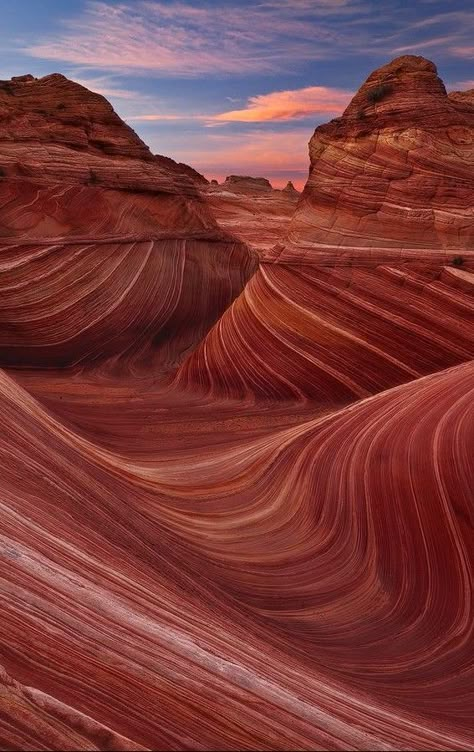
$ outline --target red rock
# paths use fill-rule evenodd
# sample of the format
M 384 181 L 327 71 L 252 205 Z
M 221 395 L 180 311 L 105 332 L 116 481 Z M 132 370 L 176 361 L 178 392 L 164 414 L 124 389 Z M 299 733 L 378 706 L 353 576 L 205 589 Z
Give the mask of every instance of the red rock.
M 284 190 L 273 189 L 268 179 L 231 175 L 220 185 L 213 180 L 204 192 L 213 214 L 222 228 L 244 241 L 260 254 L 272 247 L 286 231 L 300 195 L 289 182 Z
M 135 133 L 116 115 L 106 99 L 57 74 L 40 79 L 22 77 L 0 85 L 0 166 L 3 176 L 0 180 L 0 363 L 24 366 L 66 366 L 88 359 L 106 358 L 131 349 L 147 362 L 158 359 L 170 368 L 198 341 L 241 290 L 256 267 L 251 251 L 219 228 L 191 177 L 193 171 L 163 157 L 154 157 Z M 166 338 L 166 327 L 175 333 L 172 347 Z M 32 309 L 41 300 L 41 314 L 38 318 Z M 68 290 L 64 299 L 57 290 Z
M 242 219 L 253 202 L 261 219 L 255 246 L 277 230 L 270 213 L 296 200 L 292 192 L 239 180 L 224 211 L 221 185 L 204 187 L 204 199 L 191 172 L 156 158 L 120 121 L 102 131 L 106 149 L 93 144 L 57 143 L 64 126 L 46 117 L 37 139 L 28 124 L 40 100 L 9 109 L 20 139 L 0 141 L 0 163 L 7 175 L 0 180 L 0 362 L 9 369 L 0 371 L 0 745 L 1 749 L 192 750 L 197 749 L 472 750 L 474 741 L 469 710 L 473 684 L 472 612 L 474 443 L 473 251 L 464 244 L 470 230 L 468 139 L 472 132 L 470 96 L 445 95 L 431 62 L 412 58 L 396 61 L 372 75 L 354 101 L 383 83 L 405 82 L 395 110 L 383 98 L 370 105 L 379 130 L 364 136 L 352 111 L 316 133 L 312 143 L 314 166 L 287 236 L 256 270 L 254 254 L 226 229 L 233 215 L 236 235 L 251 239 L 254 229 Z M 397 231 L 392 193 L 401 157 L 426 170 L 418 196 L 408 175 L 405 210 L 419 202 L 441 228 L 436 246 L 430 233 L 415 235 L 413 222 Z M 359 209 L 386 177 L 389 187 L 379 220 L 354 222 Z M 422 129 L 420 154 L 385 143 L 399 111 L 403 139 Z M 78 131 L 98 130 L 106 106 L 71 86 L 93 122 Z M 29 79 L 9 82 L 14 98 L 40 83 Z M 417 92 L 435 130 L 415 108 Z M 439 217 L 442 196 L 446 199 L 446 222 Z M 54 86 L 45 79 L 52 109 Z M 460 178 L 448 192 L 448 174 Z M 362 175 L 364 191 L 352 192 Z
M 161 155 L 155 155 L 155 159 L 162 165 L 168 168 L 169 170 L 178 174 L 185 174 L 201 187 L 208 185 L 209 181 L 201 174 L 193 168 L 183 163 L 179 163 L 168 157 Z
M 0 101 L 2 160 L 6 141 L 28 143 L 32 149 L 37 144 L 59 144 L 92 155 L 105 156 L 116 156 L 153 161 L 153 156 L 148 148 L 128 125 L 124 124 L 104 97 L 91 91 L 59 74 L 51 74 L 39 79 L 34 78 L 30 75 L 18 77 L 0 83 Z
M 293 195 L 298 194 L 298 198 L 299 197 L 299 193 L 292 183 L 293 182 L 289 180 L 287 184 L 283 190 L 283 192 L 293 194 Z
M 264 191 L 268 191 L 272 190 L 271 182 L 267 179 L 262 177 L 255 177 L 235 175 L 229 175 L 226 179 L 223 185 L 224 189 L 228 188 L 233 191 L 247 193 L 257 191 L 257 192 Z
M 432 62 L 419 57 L 405 56 L 395 60 L 372 73 L 353 99 L 342 116 L 316 129 L 309 146 L 311 165 L 310 175 L 301 200 L 289 228 L 287 237 L 269 257 L 285 262 L 317 262 L 341 256 L 348 258 L 368 257 L 408 259 L 423 253 L 424 257 L 443 262 L 452 251 L 472 251 L 474 240 L 474 105 L 470 96 L 448 96 Z
M 474 334 L 469 315 L 472 309 L 474 255 L 474 113 L 469 92 L 467 97 L 448 97 L 434 65 L 423 58 L 407 56 L 395 60 L 371 74 L 341 117 L 317 128 L 310 143 L 311 173 L 283 241 L 261 255 L 263 263 L 244 291 L 177 373 L 177 383 L 191 389 L 200 388 L 209 394 L 254 399 L 318 399 L 326 403 L 354 400 L 474 357 Z M 465 287 L 444 271 L 458 256 L 463 264 Z M 381 97 L 371 101 L 369 94 L 384 87 Z
M 474 334 L 471 321 L 474 289 L 474 274 L 464 271 L 463 286 L 450 268 L 403 266 L 384 265 L 362 268 L 339 264 L 332 268 L 313 264 L 301 268 L 279 264 L 262 264 L 243 292 L 181 367 L 176 378 L 179 385 L 192 390 L 204 389 L 209 396 L 225 395 L 242 399 L 289 400 L 314 399 L 326 405 L 346 403 L 378 392 L 401 383 L 474 358 Z
M 474 394 L 473 364 L 469 363 L 402 386 L 328 415 L 313 418 L 247 437 L 236 424 L 240 408 L 230 405 L 225 423 L 221 407 L 183 405 L 183 395 L 121 395 L 106 382 L 95 392 L 76 376 L 36 376 L 36 388 L 51 388 L 49 410 L 6 376 L 0 374 L 0 472 L 2 488 L 2 594 L 6 595 L 0 616 L 4 664 L 16 681 L 33 688 L 29 717 L 9 702 L 10 724 L 0 725 L 1 746 L 29 748 L 19 735 L 24 717 L 30 748 L 41 739 L 46 749 L 59 749 L 80 718 L 93 719 L 88 736 L 99 749 L 115 748 L 117 737 L 130 740 L 126 749 L 240 748 L 259 749 L 472 749 L 472 729 L 464 702 L 472 688 L 472 645 L 468 638 L 471 495 L 473 422 L 468 417 Z M 86 440 L 70 421 L 60 421 L 57 385 L 63 383 L 60 393 L 84 420 L 103 424 L 100 438 Z M 36 699 L 46 696 L 50 730 L 43 731 Z M 183 431 L 185 440 L 171 448 L 168 436 L 178 439 Z M 214 437 L 213 442 L 203 443 L 203 426 Z M 55 701 L 62 704 L 61 721 L 55 719 Z M 147 431 L 136 446 L 134 435 L 143 428 Z M 100 727 L 114 730 L 105 740 Z M 103 448 L 113 438 L 116 450 Z

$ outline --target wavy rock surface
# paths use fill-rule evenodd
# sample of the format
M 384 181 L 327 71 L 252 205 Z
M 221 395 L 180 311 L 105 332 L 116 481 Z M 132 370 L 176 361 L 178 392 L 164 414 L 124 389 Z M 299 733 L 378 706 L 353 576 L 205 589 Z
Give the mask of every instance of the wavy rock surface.
M 472 689 L 469 603 L 470 487 L 474 371 L 469 363 L 402 387 L 336 413 L 234 445 L 224 436 L 216 446 L 171 452 L 164 447 L 146 462 L 108 451 L 75 434 L 9 379 L 1 376 L 3 526 L 2 531 L 2 634 L 8 638 L 3 660 L 10 675 L 76 710 L 64 719 L 68 734 L 80 713 L 135 744 L 125 748 L 326 749 L 470 749 L 470 718 L 461 712 Z M 110 431 L 133 427 L 133 405 L 115 413 Z M 97 732 L 96 746 L 107 748 Z
M 115 356 L 137 354 L 150 365 L 156 356 L 171 367 L 198 342 L 242 288 L 255 269 L 254 257 L 244 244 L 220 230 L 193 182 L 173 161 L 153 156 L 134 132 L 119 119 L 106 99 L 57 74 L 38 79 L 28 76 L 0 84 L 0 272 L 0 363 L 28 366 L 66 366 L 89 359 Z M 172 345 L 168 331 L 176 333 Z
M 363 268 L 340 265 L 333 267 L 306 266 L 299 268 L 277 264 L 263 264 L 243 292 L 181 367 L 176 378 L 178 384 L 186 388 L 203 390 L 210 396 L 224 395 L 246 399 L 314 399 L 325 404 L 351 401 L 470 359 L 474 357 L 473 303 L 474 295 L 474 274 L 451 267 L 436 267 L 421 263 L 396 266 L 385 265 Z
M 300 194 L 290 182 L 283 190 L 273 189 L 268 179 L 231 175 L 221 184 L 209 184 L 204 192 L 212 212 L 220 226 L 245 242 L 260 254 L 271 248 L 282 236 L 286 231 L 297 204 Z
M 474 111 L 471 95 L 448 97 L 434 65 L 423 58 L 405 56 L 372 73 L 340 118 L 317 128 L 310 143 L 311 173 L 288 229 L 287 238 L 263 255 L 260 270 L 178 373 L 177 383 L 212 394 L 275 399 L 314 398 L 328 402 L 358 398 L 474 357 L 472 310 L 474 255 Z
M 469 710 L 474 698 L 472 613 L 474 444 L 473 266 L 463 241 L 469 233 L 469 207 L 450 252 L 412 242 L 410 253 L 395 247 L 388 221 L 385 246 L 323 251 L 318 228 L 324 213 L 308 184 L 287 238 L 258 267 L 247 245 L 217 225 L 194 180 L 157 162 L 129 129 L 111 126 L 106 150 L 88 142 L 81 152 L 52 136 L 64 128 L 45 116 L 44 141 L 15 125 L 28 141 L 19 164 L 9 158 L 22 139 L 0 139 L 2 165 L 0 216 L 0 464 L 0 749 L 47 750 L 472 750 L 474 740 Z M 386 68 L 425 87 L 437 102 L 443 91 L 427 60 L 405 59 Z M 48 79 L 11 81 L 14 99 L 27 87 L 62 85 L 84 98 L 68 81 Z M 348 226 L 346 199 L 334 207 L 334 225 Z M 100 183 L 80 172 L 91 159 L 102 167 Z M 450 96 L 459 117 L 470 117 L 469 100 Z M 449 152 L 429 168 L 440 173 L 456 158 Z M 261 182 L 254 196 L 275 193 Z M 365 86 L 381 85 L 378 71 Z M 238 195 L 250 202 L 248 187 Z
M 317 128 L 309 144 L 311 166 L 309 179 L 285 240 L 270 256 L 281 261 L 309 263 L 330 258 L 384 258 L 388 255 L 402 260 L 423 252 L 426 257 L 443 260 L 454 251 L 472 251 L 474 240 L 474 106 L 472 94 L 448 96 L 433 63 L 421 57 L 403 56 L 373 72 L 348 106 L 342 117 Z

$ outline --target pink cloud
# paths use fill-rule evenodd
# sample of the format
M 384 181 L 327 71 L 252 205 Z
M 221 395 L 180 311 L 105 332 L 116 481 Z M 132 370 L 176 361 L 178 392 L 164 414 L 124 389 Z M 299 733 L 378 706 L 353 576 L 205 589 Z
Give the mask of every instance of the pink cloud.
M 464 46 L 456 46 L 451 49 L 454 55 L 459 57 L 471 59 L 474 58 L 474 46 L 470 45 Z
M 342 89 L 320 86 L 313 86 L 300 89 L 280 91 L 250 97 L 245 108 L 238 110 L 228 111 L 214 115 L 196 114 L 183 115 L 179 114 L 146 114 L 128 117 L 128 119 L 136 121 L 195 120 L 205 121 L 206 127 L 214 127 L 224 125 L 229 122 L 250 122 L 284 121 L 297 120 L 319 115 L 335 114 L 343 111 L 352 97 L 353 93 Z
M 88 89 L 106 97 L 112 97 L 136 101 L 141 96 L 135 91 L 116 87 L 113 82 L 109 77 L 105 76 L 90 78 L 81 78 L 74 76 L 74 81 Z
M 456 34 L 450 34 L 452 35 L 439 36 L 424 40 L 413 44 L 401 46 L 392 49 L 392 53 L 409 53 L 413 52 L 415 53 L 419 51 L 435 47 L 442 47 L 456 40 Z
M 249 99 L 247 106 L 243 109 L 221 113 L 214 118 L 219 121 L 258 122 L 281 120 L 292 120 L 301 119 L 319 114 L 337 113 L 343 111 L 354 93 L 339 89 L 321 86 L 312 86 L 294 90 L 278 91 L 263 95 L 254 96 Z
M 326 17 L 358 12 L 362 6 L 359 0 L 304 0 L 295 5 L 287 0 L 276 2 L 265 0 L 243 9 L 237 1 L 218 13 L 212 5 L 196 7 L 187 2 L 173 2 L 136 0 L 115 5 L 108 1 L 88 2 L 82 14 L 63 22 L 64 31 L 35 42 L 22 51 L 34 57 L 65 62 L 107 70 L 160 71 L 170 75 L 194 76 L 209 73 L 218 74 L 268 72 L 286 68 L 288 60 L 297 61 L 321 59 L 334 56 L 337 46 L 349 46 L 351 37 L 341 29 L 336 30 L 327 22 Z
M 467 80 L 455 82 L 447 87 L 451 91 L 466 91 L 474 89 L 474 79 L 470 80 Z

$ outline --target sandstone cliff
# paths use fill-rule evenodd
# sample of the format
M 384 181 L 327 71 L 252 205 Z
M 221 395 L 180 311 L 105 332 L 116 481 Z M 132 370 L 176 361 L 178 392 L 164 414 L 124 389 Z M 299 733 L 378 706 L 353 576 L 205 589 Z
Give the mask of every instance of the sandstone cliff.
M 4 272 L 0 280 L 0 362 L 21 365 L 66 365 L 92 358 L 114 357 L 131 347 L 144 359 L 158 357 L 170 366 L 194 345 L 240 291 L 255 267 L 251 252 L 240 242 L 218 227 L 197 187 L 191 168 L 182 169 L 172 160 L 153 156 L 141 139 L 119 118 L 105 99 L 57 73 L 40 79 L 25 76 L 0 83 L 0 263 Z M 31 305 L 41 296 L 41 316 L 31 318 Z M 171 344 L 167 331 L 176 334 Z
M 346 256 L 403 259 L 420 257 L 447 261 L 455 252 L 472 251 L 474 240 L 474 105 L 472 92 L 448 95 L 433 63 L 421 57 L 403 56 L 373 72 L 357 93 L 341 117 L 317 128 L 309 144 L 311 168 L 304 194 L 290 225 L 287 237 L 270 256 L 281 261 L 305 261 Z
M 472 308 L 474 249 L 474 110 L 470 92 L 448 96 L 433 63 L 423 58 L 407 56 L 395 60 L 370 74 L 341 117 L 317 128 L 309 144 L 311 171 L 285 237 L 261 257 L 264 263 L 237 300 L 178 373 L 179 382 L 190 386 L 197 382 L 215 394 L 222 393 L 251 398 L 319 399 L 326 403 L 362 397 L 473 357 L 474 335 L 467 312 Z
M 212 212 L 220 226 L 246 242 L 260 254 L 273 247 L 286 231 L 300 195 L 290 182 L 283 190 L 274 189 L 269 181 L 265 178 L 231 175 L 220 186 L 217 182 L 209 184 L 204 192 Z

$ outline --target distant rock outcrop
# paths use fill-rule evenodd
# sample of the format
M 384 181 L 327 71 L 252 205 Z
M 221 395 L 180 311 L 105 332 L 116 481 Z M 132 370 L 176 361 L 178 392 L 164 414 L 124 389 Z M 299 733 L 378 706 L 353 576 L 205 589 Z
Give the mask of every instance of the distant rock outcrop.
M 292 182 L 293 181 L 288 181 L 288 182 L 284 189 L 282 190 L 286 193 L 288 193 L 293 195 L 298 194 L 299 197 L 299 193 L 294 186 Z
M 220 225 L 226 230 L 241 238 L 260 253 L 271 248 L 285 232 L 300 195 L 291 182 L 282 190 L 274 189 L 267 178 L 231 175 L 221 185 L 212 180 L 205 192 L 213 213 Z
M 235 175 L 229 175 L 223 184 L 223 188 L 228 188 L 234 191 L 244 192 L 263 191 L 272 191 L 272 185 L 268 179 L 261 177 L 255 177 Z

